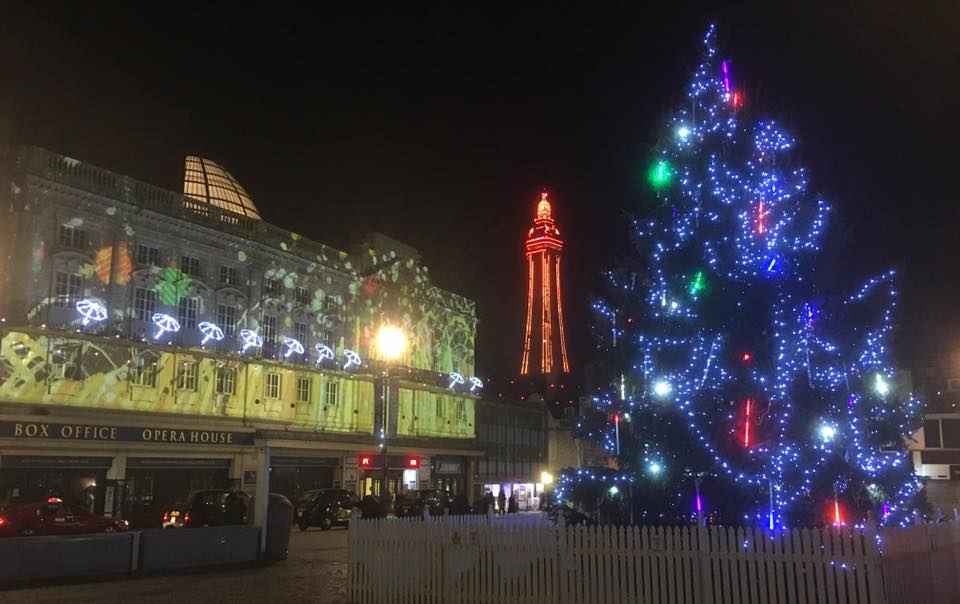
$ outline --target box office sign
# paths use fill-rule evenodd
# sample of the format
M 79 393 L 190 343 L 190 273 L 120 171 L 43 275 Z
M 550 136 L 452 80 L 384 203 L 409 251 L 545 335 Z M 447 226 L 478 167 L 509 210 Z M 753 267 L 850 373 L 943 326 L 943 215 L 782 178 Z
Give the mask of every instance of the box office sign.
M 0 421 L 0 438 L 11 438 L 27 440 L 47 440 L 96 442 L 100 441 L 172 444 L 216 445 L 253 445 L 254 436 L 253 432 L 240 432 L 194 429 L 116 426 L 89 424 L 58 423 L 16 421 Z

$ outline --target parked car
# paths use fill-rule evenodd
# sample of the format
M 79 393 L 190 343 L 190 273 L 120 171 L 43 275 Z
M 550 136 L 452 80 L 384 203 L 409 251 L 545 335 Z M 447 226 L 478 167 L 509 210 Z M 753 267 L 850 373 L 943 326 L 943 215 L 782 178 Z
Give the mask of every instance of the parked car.
M 0 510 L 0 537 L 47 535 L 62 535 L 125 531 L 129 528 L 127 522 L 121 519 L 92 514 L 78 506 L 66 503 L 58 498 L 51 498 L 43 502 L 17 504 Z
M 346 525 L 351 520 L 353 508 L 360 506 L 357 496 L 345 489 L 311 489 L 302 495 L 295 508 L 295 521 L 301 530 L 306 530 L 312 526 L 318 526 L 324 530 L 328 530 L 335 525 Z
M 424 510 L 428 510 L 431 515 L 443 515 L 453 507 L 447 491 L 429 489 L 431 490 L 413 490 L 398 498 L 395 505 L 395 514 L 399 517 L 411 516 L 424 517 Z
M 220 489 L 193 492 L 189 497 L 186 503 L 175 506 L 163 514 L 162 523 L 163 528 L 176 528 L 233 525 L 248 524 L 249 496 L 240 491 Z

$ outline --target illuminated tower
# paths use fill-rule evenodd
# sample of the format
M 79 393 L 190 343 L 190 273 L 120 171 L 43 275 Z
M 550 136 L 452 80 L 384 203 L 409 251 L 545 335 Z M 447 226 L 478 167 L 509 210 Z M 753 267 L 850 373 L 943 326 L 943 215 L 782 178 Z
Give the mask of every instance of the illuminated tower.
M 563 243 L 552 216 L 552 211 L 547 192 L 543 192 L 537 208 L 534 224 L 529 232 L 525 247 L 528 266 L 528 282 L 527 315 L 521 370 L 521 374 L 536 373 L 539 361 L 539 373 L 548 374 L 560 370 L 565 373 L 570 372 L 565 342 L 560 280 L 560 260 Z

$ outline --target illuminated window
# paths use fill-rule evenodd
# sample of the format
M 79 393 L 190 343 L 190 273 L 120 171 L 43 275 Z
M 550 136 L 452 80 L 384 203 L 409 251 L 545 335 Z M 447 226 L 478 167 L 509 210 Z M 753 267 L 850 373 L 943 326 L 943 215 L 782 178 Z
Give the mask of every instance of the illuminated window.
M 180 363 L 177 381 L 177 388 L 181 390 L 196 391 L 198 387 L 198 380 L 199 366 L 197 362 L 184 361 Z
M 308 287 L 298 287 L 296 291 L 296 302 L 305 305 L 309 305 L 311 301 L 311 293 Z
M 184 195 L 224 210 L 259 220 L 260 215 L 251 198 L 234 177 L 221 166 L 210 160 L 196 156 L 188 155 L 185 162 L 184 185 Z
M 265 382 L 265 391 L 264 393 L 266 398 L 272 398 L 276 399 L 280 398 L 281 390 L 281 374 L 274 372 L 267 372 Z
M 443 398 L 438 396 L 436 399 L 436 418 L 445 418 L 445 406 Z
M 218 305 L 217 320 L 217 324 L 222 330 L 225 336 L 233 336 L 235 332 L 236 316 L 236 312 L 237 310 L 235 306 L 221 304 Z
M 78 275 L 58 271 L 55 276 L 54 305 L 62 307 L 69 306 L 80 297 L 82 288 L 82 278 Z
M 456 406 L 456 419 L 459 421 L 464 421 L 466 417 L 465 402 L 461 400 L 462 401 L 457 401 Z
M 86 245 L 86 236 L 83 230 L 74 227 L 60 224 L 58 234 L 58 240 L 60 245 L 64 247 L 76 249 L 83 249 Z
M 137 263 L 141 265 L 145 265 L 160 266 L 160 252 L 158 248 L 140 244 L 137 248 Z
M 186 297 L 181 299 L 179 306 L 178 318 L 181 328 L 188 329 L 196 328 L 199 309 L 199 299 L 195 297 Z
M 302 344 L 305 348 L 308 347 L 307 332 L 307 325 L 299 322 L 295 322 L 293 328 L 294 338 Z
M 192 276 L 200 276 L 200 262 L 198 258 L 187 256 L 181 256 L 180 269 L 184 274 Z
M 338 405 L 339 383 L 331 380 L 326 383 L 325 401 L 325 405 L 330 406 L 334 406 Z
M 296 397 L 297 402 L 309 402 L 311 395 L 311 378 L 306 376 L 299 376 L 297 379 L 297 399 Z
M 156 290 L 141 288 L 136 288 L 134 299 L 134 318 L 140 320 L 146 321 L 151 319 L 152 315 L 156 312 L 156 305 L 157 297 Z
M 219 279 L 220 283 L 228 285 L 239 285 L 237 270 L 235 267 L 220 266 L 220 277 Z
M 263 285 L 263 292 L 264 296 L 279 297 L 281 293 L 281 288 L 280 281 L 276 279 L 268 278 L 264 278 Z
M 265 343 L 271 343 L 275 342 L 277 331 L 277 320 L 276 316 L 266 315 L 263 317 L 262 330 L 261 335 Z
M 216 374 L 216 392 L 219 394 L 233 395 L 236 391 L 237 373 L 236 368 L 230 367 L 218 367 Z
M 148 387 L 155 388 L 158 370 L 157 363 L 158 357 L 153 353 L 148 351 L 134 354 L 131 364 L 130 371 L 130 381 L 134 384 Z

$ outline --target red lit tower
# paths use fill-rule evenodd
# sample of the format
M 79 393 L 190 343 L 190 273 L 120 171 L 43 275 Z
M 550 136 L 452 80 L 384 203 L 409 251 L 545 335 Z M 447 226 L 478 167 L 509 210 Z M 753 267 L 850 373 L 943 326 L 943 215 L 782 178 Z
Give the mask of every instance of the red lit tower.
M 528 266 L 528 282 L 527 315 L 521 370 L 522 375 L 539 372 L 546 375 L 561 370 L 564 374 L 570 371 L 565 342 L 560 280 L 560 260 L 563 243 L 553 218 L 547 191 L 542 193 L 537 208 L 535 221 L 529 232 L 525 247 Z

